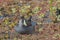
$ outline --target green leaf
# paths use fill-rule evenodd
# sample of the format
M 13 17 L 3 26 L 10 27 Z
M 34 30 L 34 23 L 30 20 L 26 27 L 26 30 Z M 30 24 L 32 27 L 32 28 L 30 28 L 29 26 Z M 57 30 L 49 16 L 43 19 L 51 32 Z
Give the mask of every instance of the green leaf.
M 39 17 L 40 18 L 44 17 L 44 14 L 40 14 Z
M 32 11 L 33 13 L 37 13 L 41 10 L 40 9 L 39 7 L 35 7 Z
M 16 12 L 16 8 L 13 8 L 11 9 L 13 14 L 14 13 Z
M 60 21 L 60 15 L 57 16 L 57 21 Z

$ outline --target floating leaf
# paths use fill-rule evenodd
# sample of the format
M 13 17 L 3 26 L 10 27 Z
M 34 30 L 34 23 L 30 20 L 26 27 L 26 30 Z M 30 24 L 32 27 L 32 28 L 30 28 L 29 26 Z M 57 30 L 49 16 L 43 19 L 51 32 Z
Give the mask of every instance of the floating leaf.
M 15 25 L 15 23 L 12 23 L 8 26 L 11 28 L 13 28 Z
M 27 12 L 25 8 L 21 8 L 20 12 L 23 14 Z
M 12 25 L 10 23 L 9 27 L 12 28 Z
M 39 28 L 39 31 L 42 31 L 43 29 L 44 28 Z
M 28 6 L 23 6 L 23 8 L 22 6 L 20 11 L 22 14 L 30 12 L 30 10 Z
M 57 21 L 60 21 L 60 15 L 57 16 Z
M 28 6 L 24 6 L 24 8 L 30 8 L 30 5 L 26 5 Z
M 55 37 L 60 37 L 60 34 L 58 33 L 54 34 Z
M 0 11 L 0 16 L 2 16 L 2 13 Z
M 14 13 L 16 12 L 16 8 L 13 8 L 11 9 L 13 14 Z
M 7 33 L 5 36 L 5 38 L 8 38 L 9 37 Z
M 44 17 L 44 14 L 40 14 L 39 17 L 40 18 Z
M 15 40 L 17 40 L 16 36 L 14 39 Z
M 9 21 L 7 20 L 6 19 L 4 23 L 6 24 L 9 24 Z
M 37 13 L 42 9 L 40 7 L 36 7 L 32 10 L 33 13 Z

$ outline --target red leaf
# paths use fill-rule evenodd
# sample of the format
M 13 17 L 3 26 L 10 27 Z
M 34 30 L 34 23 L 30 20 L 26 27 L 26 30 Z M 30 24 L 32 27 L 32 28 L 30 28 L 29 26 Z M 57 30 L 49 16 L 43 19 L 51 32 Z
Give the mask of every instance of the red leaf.
M 3 1 L 1 0 L 0 0 L 1 3 Z

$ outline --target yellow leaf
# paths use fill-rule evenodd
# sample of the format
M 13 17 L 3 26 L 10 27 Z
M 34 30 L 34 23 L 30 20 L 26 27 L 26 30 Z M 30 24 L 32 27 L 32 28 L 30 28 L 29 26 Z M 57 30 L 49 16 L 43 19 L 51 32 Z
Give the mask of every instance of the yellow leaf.
M 8 20 L 5 20 L 5 24 L 8 24 L 9 23 Z
M 8 34 L 6 34 L 5 37 L 8 38 Z
M 60 15 L 58 15 L 57 20 L 60 21 Z
M 40 11 L 40 7 L 36 7 L 32 10 L 33 12 L 34 13 L 38 13 Z
M 10 23 L 9 27 L 12 28 L 12 25 Z
M 2 16 L 1 12 L 0 15 L 1 16 Z
M 15 13 L 16 11 L 16 9 L 14 8 L 12 8 L 12 12 Z
M 43 29 L 44 28 L 39 28 L 39 31 L 42 31 Z
M 14 40 L 17 40 L 17 38 L 14 38 Z
M 12 26 L 15 26 L 15 23 L 12 23 Z
M 39 17 L 40 18 L 44 17 L 44 14 L 40 14 Z
M 28 5 L 28 8 L 30 8 L 30 5 Z

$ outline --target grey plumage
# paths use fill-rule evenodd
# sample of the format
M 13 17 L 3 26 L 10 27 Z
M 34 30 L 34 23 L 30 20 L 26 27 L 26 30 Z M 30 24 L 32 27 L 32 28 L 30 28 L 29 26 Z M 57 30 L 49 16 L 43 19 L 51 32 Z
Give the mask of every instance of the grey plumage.
M 29 34 L 34 32 L 35 30 L 35 28 L 36 22 L 31 21 L 31 24 L 33 25 L 29 26 L 24 27 L 26 26 L 21 26 L 23 25 L 22 20 L 19 20 L 19 25 L 15 26 L 15 28 L 13 28 L 17 31 L 15 32 L 22 33 L 29 33 Z

